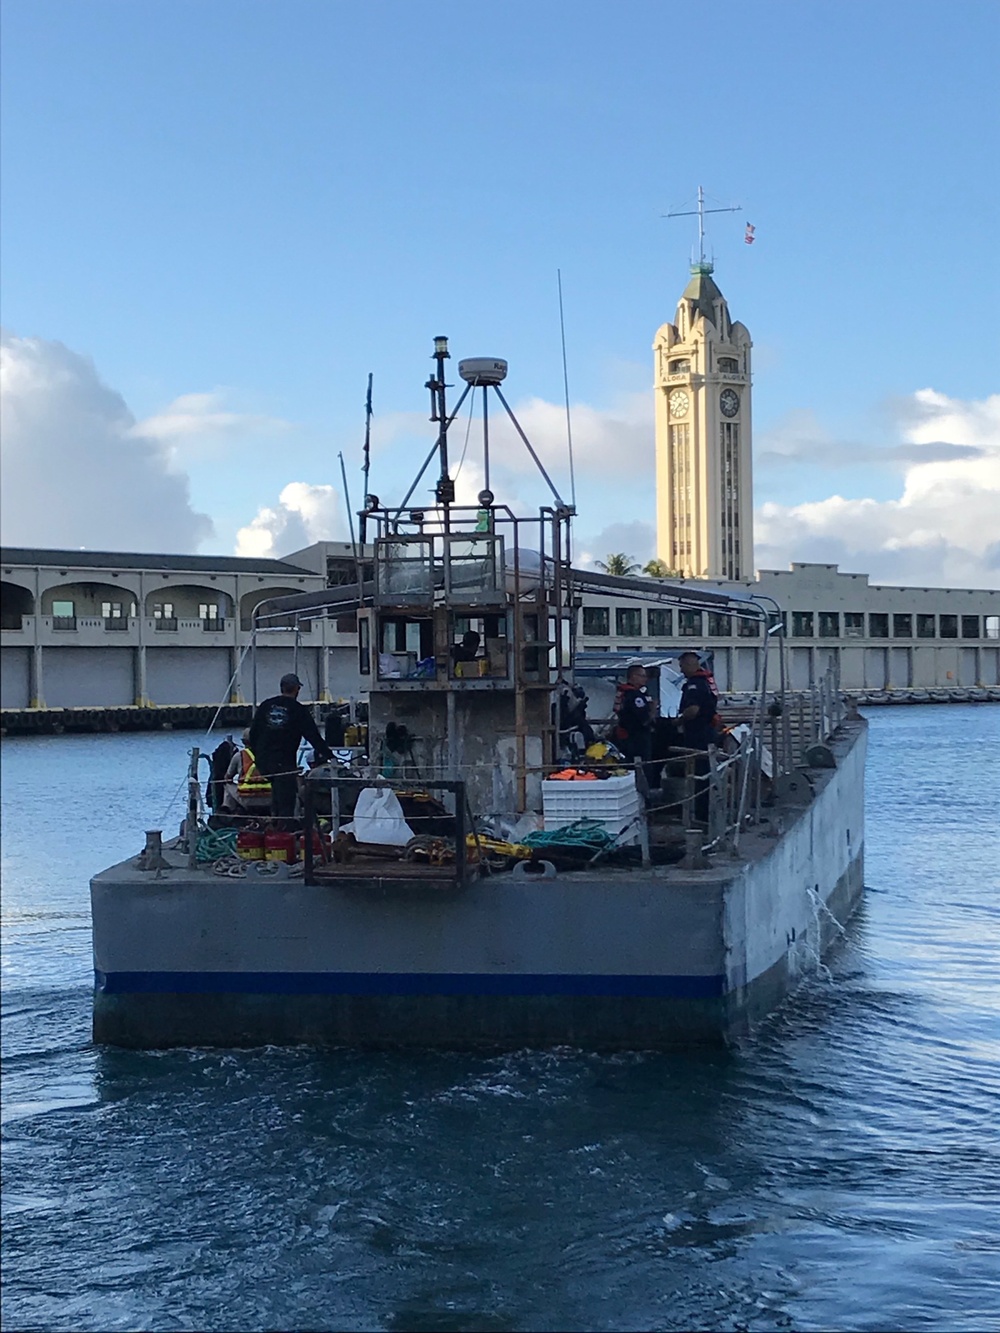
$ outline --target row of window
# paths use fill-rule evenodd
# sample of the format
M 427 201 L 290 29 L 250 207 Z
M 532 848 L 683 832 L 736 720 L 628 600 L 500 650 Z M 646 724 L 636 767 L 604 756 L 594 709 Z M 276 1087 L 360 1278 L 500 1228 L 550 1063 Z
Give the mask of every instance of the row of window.
M 130 603 L 128 611 L 124 611 L 124 603 L 106 601 L 101 604 L 101 615 L 104 619 L 119 620 L 136 615 L 136 603 Z M 58 619 L 71 619 L 76 617 L 75 603 L 71 600 L 55 600 L 52 604 L 52 615 Z M 176 618 L 174 605 L 171 601 L 153 604 L 151 614 L 155 620 L 172 620 Z M 218 604 L 199 604 L 198 617 L 203 620 L 214 620 L 221 619 Z
M 940 614 L 881 613 L 869 612 L 867 616 L 867 638 L 932 638 L 1000 639 L 1000 616 Z M 791 636 L 799 638 L 866 638 L 865 612 L 799 612 L 791 616 Z M 709 637 L 758 637 L 760 630 L 757 621 L 739 618 L 733 627 L 733 617 L 723 613 L 677 610 L 676 615 L 676 635 L 683 637 L 700 637 L 704 632 Z M 643 638 L 643 609 L 636 607 L 616 607 L 614 611 L 615 638 Z M 611 607 L 584 606 L 582 620 L 583 635 L 597 637 L 611 637 Z M 645 610 L 645 637 L 658 638 L 675 634 L 674 609 L 658 607 Z
M 867 617 L 867 637 L 872 638 L 965 639 L 1000 638 L 1000 617 L 992 616 L 922 613 L 884 613 L 868 612 Z M 866 638 L 865 612 L 824 612 L 793 612 L 791 630 L 792 637 L 814 638 L 849 637 Z
M 733 629 L 733 617 L 727 614 L 708 612 L 707 617 L 707 634 L 711 637 L 727 637 L 735 633 L 742 637 L 759 637 L 760 630 L 758 621 L 739 618 Z M 643 612 L 641 608 L 619 607 L 615 609 L 615 637 L 639 638 L 643 637 Z M 610 637 L 610 607 L 585 606 L 583 610 L 582 631 L 585 636 Z M 646 637 L 669 637 L 675 633 L 673 609 L 657 607 L 646 609 Z M 676 612 L 676 634 L 686 637 L 700 637 L 704 631 L 704 617 L 702 611 L 681 609 Z

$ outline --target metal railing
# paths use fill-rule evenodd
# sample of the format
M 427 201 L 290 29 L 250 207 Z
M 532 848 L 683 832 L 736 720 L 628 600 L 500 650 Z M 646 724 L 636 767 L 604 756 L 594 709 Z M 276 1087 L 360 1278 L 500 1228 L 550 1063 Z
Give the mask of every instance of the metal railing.
M 698 783 L 707 785 L 706 839 L 703 850 L 729 847 L 735 854 L 745 827 L 759 822 L 766 781 L 775 789 L 783 779 L 810 765 L 808 756 L 815 745 L 826 744 L 843 724 L 847 710 L 836 669 L 832 667 L 806 691 L 787 691 L 766 705 L 766 696 L 762 694 L 753 715 L 739 732 L 737 750 L 725 755 L 714 747 L 708 751 L 707 773 L 697 774 L 697 758 L 688 759 L 685 775 L 684 814 L 690 816 L 698 801 Z

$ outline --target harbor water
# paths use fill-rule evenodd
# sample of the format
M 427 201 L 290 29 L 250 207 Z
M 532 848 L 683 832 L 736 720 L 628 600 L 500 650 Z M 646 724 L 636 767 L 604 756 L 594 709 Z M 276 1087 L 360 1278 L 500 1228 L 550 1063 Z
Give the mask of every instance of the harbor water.
M 1000 1329 L 1000 991 L 1000 706 L 952 705 L 871 710 L 865 903 L 825 967 L 742 1050 L 608 1056 L 568 1050 L 488 1056 L 307 1050 L 120 1052 L 90 1045 L 91 969 L 87 878 L 95 870 L 140 850 L 146 827 L 177 831 L 187 750 L 201 738 L 183 733 L 12 738 L 3 741 L 3 1325 L 10 1330 Z

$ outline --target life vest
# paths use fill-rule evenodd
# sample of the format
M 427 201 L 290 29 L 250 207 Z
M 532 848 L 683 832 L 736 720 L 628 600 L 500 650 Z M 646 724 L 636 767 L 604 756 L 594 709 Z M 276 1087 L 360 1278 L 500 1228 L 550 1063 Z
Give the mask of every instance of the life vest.
M 241 752 L 241 770 L 237 785 L 238 796 L 271 796 L 271 785 L 269 780 L 261 775 L 256 768 L 255 758 L 250 748 L 244 748 Z

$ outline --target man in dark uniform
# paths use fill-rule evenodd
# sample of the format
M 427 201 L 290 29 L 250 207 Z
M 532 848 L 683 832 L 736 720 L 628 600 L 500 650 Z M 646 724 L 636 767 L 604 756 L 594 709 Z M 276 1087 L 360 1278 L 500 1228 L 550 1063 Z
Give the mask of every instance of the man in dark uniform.
M 652 755 L 652 739 L 656 708 L 655 704 L 646 691 L 647 672 L 640 662 L 632 662 L 627 665 L 625 682 L 619 688 L 616 707 L 617 723 L 614 734 L 615 745 L 629 761 L 640 760 L 645 764 L 650 762 Z
M 685 678 L 681 691 L 679 706 L 679 714 L 683 735 L 683 743 L 687 748 L 707 751 L 710 744 L 716 743 L 717 733 L 713 721 L 717 712 L 717 698 L 711 687 L 708 676 L 702 667 L 700 656 L 696 651 L 686 651 L 679 656 L 679 666 Z
M 270 780 L 272 790 L 271 813 L 273 817 L 288 818 L 294 816 L 298 789 L 298 747 L 303 737 L 312 745 L 316 758 L 322 762 L 332 757 L 331 752 L 321 736 L 309 709 L 297 701 L 302 681 L 290 672 L 282 677 L 279 684 L 280 694 L 264 700 L 258 707 L 250 727 L 249 748 L 254 754 L 258 771 Z

